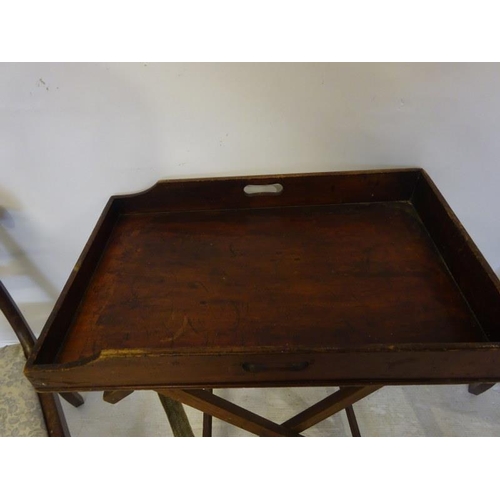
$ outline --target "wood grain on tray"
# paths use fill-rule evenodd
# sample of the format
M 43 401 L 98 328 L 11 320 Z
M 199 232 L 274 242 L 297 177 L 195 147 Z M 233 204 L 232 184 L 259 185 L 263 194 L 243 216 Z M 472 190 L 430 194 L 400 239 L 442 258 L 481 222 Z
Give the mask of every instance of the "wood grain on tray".
M 500 286 L 497 278 L 426 173 L 419 169 L 394 170 L 158 182 L 152 189 L 138 194 L 111 198 L 43 331 L 25 372 L 38 388 L 62 387 L 79 389 L 157 386 L 201 386 L 210 379 L 212 386 L 331 384 L 338 382 L 399 383 L 500 380 Z

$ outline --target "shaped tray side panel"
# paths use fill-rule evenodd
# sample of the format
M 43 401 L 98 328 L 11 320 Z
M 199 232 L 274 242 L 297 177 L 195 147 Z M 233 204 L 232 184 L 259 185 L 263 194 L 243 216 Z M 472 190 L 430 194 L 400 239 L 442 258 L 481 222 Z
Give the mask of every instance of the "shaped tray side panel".
M 409 201 L 422 169 L 394 169 L 367 171 L 318 173 L 295 175 L 284 175 L 165 181 L 161 181 L 147 191 L 134 195 L 119 197 L 121 208 L 124 213 L 145 212 L 208 210 L 220 209 L 263 208 L 281 206 L 293 206 L 393 201 Z M 244 188 L 248 185 L 271 185 L 280 184 L 283 189 L 279 194 L 245 195 Z
M 424 171 L 419 180 L 411 201 L 418 213 L 457 284 L 490 341 L 500 342 L 500 282 L 491 268 L 434 183 Z

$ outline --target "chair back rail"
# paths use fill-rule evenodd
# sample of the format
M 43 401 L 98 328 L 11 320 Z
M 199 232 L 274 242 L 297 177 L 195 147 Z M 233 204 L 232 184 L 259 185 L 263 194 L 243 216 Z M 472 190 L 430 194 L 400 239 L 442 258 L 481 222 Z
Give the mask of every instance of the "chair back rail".
M 33 349 L 36 339 L 32 331 L 18 307 L 9 293 L 1 281 L 0 282 L 0 309 L 3 313 L 14 331 L 20 342 L 26 357 L 30 355 Z

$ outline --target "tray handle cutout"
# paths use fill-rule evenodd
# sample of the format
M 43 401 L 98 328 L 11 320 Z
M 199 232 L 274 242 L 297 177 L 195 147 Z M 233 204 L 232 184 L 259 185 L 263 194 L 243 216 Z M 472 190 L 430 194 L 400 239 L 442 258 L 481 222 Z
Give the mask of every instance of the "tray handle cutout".
M 246 196 L 251 196 L 276 195 L 280 195 L 283 191 L 283 185 L 278 183 L 273 184 L 255 185 L 252 184 L 246 185 L 243 190 Z
M 301 362 L 285 363 L 266 364 L 262 363 L 254 363 L 246 362 L 242 364 L 242 368 L 247 372 L 256 373 L 274 371 L 300 371 L 304 370 L 309 367 L 310 362 L 306 361 Z

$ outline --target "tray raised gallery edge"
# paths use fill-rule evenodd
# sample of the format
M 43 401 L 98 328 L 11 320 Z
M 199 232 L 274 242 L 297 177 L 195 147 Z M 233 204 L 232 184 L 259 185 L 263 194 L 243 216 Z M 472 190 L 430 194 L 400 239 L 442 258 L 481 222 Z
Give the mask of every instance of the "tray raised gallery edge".
M 196 387 L 324 386 L 489 382 L 500 381 L 500 283 L 427 174 L 421 169 L 388 170 L 165 181 L 142 193 L 111 198 L 68 281 L 24 370 L 38 391 L 99 390 L 125 388 Z

